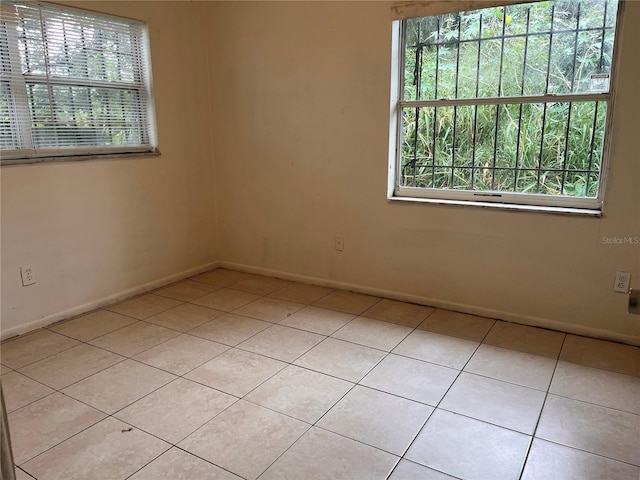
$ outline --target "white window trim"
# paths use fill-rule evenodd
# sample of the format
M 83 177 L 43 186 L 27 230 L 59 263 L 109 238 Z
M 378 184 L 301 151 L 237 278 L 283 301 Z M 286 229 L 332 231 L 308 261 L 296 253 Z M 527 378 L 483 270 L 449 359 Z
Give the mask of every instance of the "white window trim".
M 610 162 L 612 128 L 618 67 L 624 1 L 620 0 L 612 57 L 610 90 L 600 98 L 607 101 L 607 111 L 598 194 L 596 198 L 571 197 L 558 195 L 528 194 L 513 192 L 487 192 L 400 186 L 398 174 L 401 162 L 402 109 L 407 103 L 413 106 L 439 106 L 508 103 L 508 97 L 486 100 L 485 99 L 416 101 L 405 102 L 401 97 L 404 79 L 404 43 L 403 20 L 419 15 L 402 16 L 392 21 L 392 32 L 390 112 L 389 157 L 387 200 L 414 203 L 485 207 L 507 210 L 570 214 L 601 217 L 604 204 L 605 188 Z M 556 102 L 566 98 L 573 100 L 579 100 L 585 96 L 574 95 L 550 95 L 535 97 L 538 103 L 542 103 L 548 98 Z M 527 0 L 494 2 L 487 6 L 499 6 L 517 3 L 527 3 Z M 529 97 L 517 97 L 520 103 Z M 440 13 L 430 13 L 419 16 L 438 15 Z

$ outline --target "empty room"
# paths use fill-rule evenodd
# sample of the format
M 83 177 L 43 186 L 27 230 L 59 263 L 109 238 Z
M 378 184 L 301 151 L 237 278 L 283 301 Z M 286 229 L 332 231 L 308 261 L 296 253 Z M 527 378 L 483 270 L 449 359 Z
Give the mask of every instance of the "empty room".
M 76 1 L 44 2 L 3 0 L 0 6 L 0 316 L 1 480 L 276 480 L 639 480 L 640 468 L 640 2 L 628 0 L 292 1 Z

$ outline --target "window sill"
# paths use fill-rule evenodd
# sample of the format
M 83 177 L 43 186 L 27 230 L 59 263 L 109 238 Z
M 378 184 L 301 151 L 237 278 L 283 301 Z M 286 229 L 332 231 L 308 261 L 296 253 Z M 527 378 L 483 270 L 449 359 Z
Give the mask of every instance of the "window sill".
M 568 215 L 588 217 L 602 217 L 602 209 L 573 208 L 565 207 L 543 206 L 501 203 L 495 202 L 467 201 L 442 199 L 390 196 L 387 200 L 395 202 L 422 203 L 444 205 L 450 205 L 485 208 L 508 211 L 521 211 L 533 213 L 544 213 Z
M 136 157 L 147 157 L 160 156 L 161 152 L 157 151 L 145 152 L 108 153 L 102 154 L 79 155 L 63 156 L 58 156 L 40 157 L 17 159 L 4 159 L 0 158 L 0 166 L 5 167 L 10 166 L 34 164 L 53 163 L 84 162 L 84 161 L 103 160 Z

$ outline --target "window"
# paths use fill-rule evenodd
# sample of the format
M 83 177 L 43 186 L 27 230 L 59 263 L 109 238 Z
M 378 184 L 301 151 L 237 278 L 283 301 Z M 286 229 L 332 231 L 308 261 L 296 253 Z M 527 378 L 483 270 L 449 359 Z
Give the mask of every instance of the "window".
M 470 202 L 572 208 L 598 212 L 602 206 L 608 124 L 612 97 L 615 29 L 618 15 L 618 0 L 559 0 L 496 7 L 397 21 L 397 74 L 392 98 L 395 120 L 390 185 L 391 197 L 425 198 L 448 202 Z
M 146 27 L 140 22 L 95 14 L 90 12 L 38 3 L 3 2 L 1 6 L 0 35 L 0 152 L 3 162 L 28 158 L 142 152 L 155 151 L 154 119 Z

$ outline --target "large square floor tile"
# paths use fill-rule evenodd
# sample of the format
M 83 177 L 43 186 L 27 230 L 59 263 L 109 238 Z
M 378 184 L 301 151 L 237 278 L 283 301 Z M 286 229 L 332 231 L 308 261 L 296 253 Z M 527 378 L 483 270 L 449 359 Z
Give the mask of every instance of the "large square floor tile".
M 547 398 L 536 434 L 536 437 L 635 465 L 640 465 L 640 416 L 550 394 Z
M 338 290 L 327 295 L 314 303 L 315 306 L 331 310 L 334 310 L 357 315 L 362 313 L 380 300 L 380 298 L 348 291 Z
M 394 348 L 408 335 L 412 332 L 412 328 L 404 326 L 362 317 L 357 317 L 331 335 L 332 337 L 386 351 L 390 351 Z
M 508 382 L 544 391 L 548 390 L 557 360 L 550 358 L 526 353 L 485 344 L 481 344 L 465 367 L 465 371 Z
M 323 415 L 341 398 L 352 388 L 353 384 L 333 377 L 290 365 L 261 385 L 244 398 L 245 400 L 271 409 L 309 423 L 313 424 Z
M 387 299 L 383 299 L 371 307 L 362 314 L 362 316 L 414 328 L 424 321 L 435 309 L 430 307 L 402 302 Z
M 238 345 L 238 348 L 271 357 L 282 361 L 291 362 L 309 350 L 322 341 L 325 337 L 320 335 L 292 328 L 277 325 L 273 325 Z
M 471 341 L 481 342 L 494 324 L 495 320 L 483 317 L 445 310 L 438 309 L 426 318 L 417 328 L 441 334 L 462 338 Z
M 403 397 L 436 406 L 459 374 L 457 370 L 413 359 L 391 354 L 381 361 L 359 384 Z
M 288 364 L 264 356 L 232 348 L 185 375 L 186 378 L 222 391 L 238 397 L 242 397 L 284 368 Z
M 236 290 L 240 290 L 259 295 L 267 295 L 276 291 L 290 284 L 291 282 L 281 279 L 257 275 L 251 277 L 234 284 L 233 287 Z
M 135 319 L 116 313 L 105 310 L 97 310 L 79 317 L 47 327 L 48 329 L 75 339 L 85 342 L 132 324 L 136 322 Z
M 104 307 L 107 310 L 141 320 L 174 307 L 182 303 L 176 300 L 153 294 L 145 294 L 120 303 Z
M 189 280 L 222 287 L 226 287 L 253 277 L 253 275 L 246 273 L 227 269 L 219 268 L 191 277 Z
M 185 332 L 204 324 L 213 319 L 222 316 L 225 312 L 197 305 L 189 304 L 183 304 L 153 316 L 146 319 L 147 322 L 178 331 Z
M 533 442 L 521 480 L 528 480 L 610 480 L 634 480 L 640 477 L 640 468 L 610 459 L 535 438 Z
M 439 404 L 440 408 L 481 420 L 527 434 L 532 435 L 535 429 L 545 398 L 545 392 L 540 391 L 468 373 L 462 372 Z
M 55 389 L 59 390 L 124 360 L 126 358 L 108 351 L 85 344 L 81 344 L 30 365 L 19 370 L 24 374 Z
M 125 360 L 77 383 L 63 390 L 63 393 L 109 414 L 114 413 L 174 379 L 174 375 L 132 360 Z
M 318 286 L 297 283 L 293 283 L 280 289 L 269 295 L 272 297 L 303 304 L 310 304 L 320 299 L 333 291 L 332 289 Z
M 430 414 L 433 412 L 433 408 L 422 404 L 364 387 L 356 386 L 342 399 L 318 422 L 317 426 L 400 456 L 402 456 L 422 427 Z
M 191 454 L 174 447 L 144 467 L 131 477 L 128 478 L 131 480 L 241 480 L 241 478 Z
M 286 478 L 298 479 L 355 480 L 385 480 L 399 459 L 390 454 L 336 434 L 317 428 L 313 427 L 281 457 L 261 476 L 259 480 L 280 480 Z
M 195 282 L 190 280 L 185 280 L 160 289 L 153 292 L 154 294 L 181 301 L 190 301 L 222 288 L 218 286 L 210 285 L 199 282 Z
M 105 414 L 80 402 L 59 393 L 55 393 L 13 412 L 8 416 L 15 463 L 19 465 L 103 419 Z
M 235 290 L 228 288 L 224 288 L 193 300 L 192 303 L 206 307 L 227 312 L 235 310 L 260 298 L 260 296 L 246 292 Z
M 565 336 L 565 334 L 544 329 L 504 322 L 498 320 L 485 338 L 483 343 L 496 346 L 551 358 L 556 359 L 562 346 Z
M 555 394 L 640 415 L 640 378 L 637 377 L 560 361 L 555 372 L 551 386 L 549 391 Z
M 90 344 L 110 351 L 127 357 L 131 357 L 181 334 L 174 330 L 144 322 L 138 322 L 136 323 L 90 341 Z
M 186 379 L 179 378 L 162 387 L 115 414 L 116 417 L 124 421 L 173 444 L 177 443 L 236 401 L 234 397 Z
M 228 345 L 234 346 L 240 343 L 272 325 L 271 323 L 242 316 L 233 314 L 226 314 L 188 332 L 189 334 Z
M 629 346 L 606 341 L 571 335 L 567 335 L 560 357 L 561 360 L 629 375 L 640 376 L 640 347 Z
M 181 442 L 179 447 L 249 480 L 254 480 L 273 462 L 283 453 L 309 428 L 307 424 L 265 408 L 248 403 L 241 400 L 221 413 L 208 423 Z
M 19 373 L 12 371 L 1 376 L 0 379 L 2 383 L 2 393 L 4 397 L 6 409 L 8 413 L 40 399 L 54 392 L 54 390 Z
M 383 351 L 331 338 L 327 338 L 296 360 L 293 364 L 353 382 L 358 382 L 388 354 Z
M 393 351 L 394 353 L 445 366 L 458 369 L 462 369 L 474 353 L 479 346 L 478 342 L 463 339 L 422 330 L 415 330 L 404 339 Z
M 275 323 L 280 322 L 304 307 L 304 305 L 274 298 L 265 297 L 250 303 L 236 310 L 234 313 L 240 315 Z
M 438 409 L 432 415 L 406 454 L 407 459 L 459 478 L 470 479 L 517 480 L 525 460 L 531 437 L 499 427 Z
M 201 338 L 186 334 L 182 334 L 144 352 L 135 356 L 134 359 L 151 366 L 167 371 L 176 375 L 183 375 L 229 349 L 228 346 Z
M 34 478 L 33 477 L 29 475 L 21 469 L 16 467 L 15 470 L 16 480 L 34 480 Z
M 290 326 L 299 329 L 324 335 L 330 335 L 355 317 L 351 314 L 329 310 L 312 306 L 308 306 L 281 321 L 280 325 Z
M 110 480 L 127 478 L 146 464 L 168 449 L 171 445 L 113 418 L 108 418 L 30 461 L 22 467 L 39 480 Z
M 416 463 L 403 459 L 402 459 L 396 467 L 388 480 L 458 480 L 456 478 Z
M 2 364 L 12 369 L 17 369 L 68 349 L 79 344 L 79 342 L 73 339 L 48 330 L 38 330 L 38 331 L 20 336 L 17 338 L 2 343 L 0 347 L 0 357 Z

